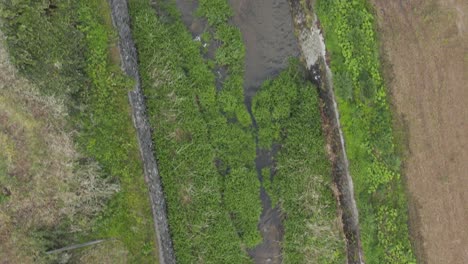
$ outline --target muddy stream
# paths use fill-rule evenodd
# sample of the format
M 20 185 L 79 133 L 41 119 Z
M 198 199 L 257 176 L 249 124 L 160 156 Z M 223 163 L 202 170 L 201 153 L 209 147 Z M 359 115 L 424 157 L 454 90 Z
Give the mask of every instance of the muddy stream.
M 241 30 L 246 50 L 244 84 L 245 104 L 252 117 L 254 126 L 257 126 L 251 112 L 251 105 L 252 99 L 264 81 L 273 78 L 288 66 L 288 58 L 300 56 L 299 48 L 295 35 L 288 0 L 259 0 L 255 1 L 241 0 L 228 0 L 235 14 L 231 22 Z M 281 223 L 281 216 L 278 207 L 272 206 L 270 198 L 262 187 L 258 192 L 262 202 L 263 209 L 258 226 L 264 241 L 256 247 L 248 251 L 249 255 L 254 259 L 255 263 L 282 263 L 280 243 L 283 237 L 283 229 Z M 182 15 L 182 20 L 196 39 L 207 27 L 206 22 L 193 15 L 197 7 L 197 2 L 192 0 L 175 0 Z M 256 167 L 260 182 L 262 181 L 261 168 L 272 166 L 272 152 L 257 148 Z M 224 70 L 217 68 L 217 86 L 222 85 Z M 211 43 L 207 58 L 213 58 L 215 50 L 219 43 Z

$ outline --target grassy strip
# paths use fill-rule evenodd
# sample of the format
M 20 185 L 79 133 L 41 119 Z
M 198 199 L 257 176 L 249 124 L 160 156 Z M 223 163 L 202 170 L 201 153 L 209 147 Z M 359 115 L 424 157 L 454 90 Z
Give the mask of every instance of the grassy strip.
M 273 204 L 279 203 L 282 211 L 285 215 L 283 223 L 285 230 L 285 235 L 283 243 L 283 259 L 285 263 L 343 263 L 345 259 L 345 250 L 339 222 L 336 212 L 336 202 L 331 190 L 330 163 L 325 152 L 325 145 L 321 128 L 321 122 L 318 103 L 318 96 L 316 88 L 306 81 L 298 62 L 294 62 L 274 80 L 265 82 L 253 102 L 253 110 L 259 129 L 259 144 L 262 148 L 271 149 L 273 144 L 280 144 L 280 150 L 274 159 L 275 165 L 270 171 L 267 167 L 263 170 L 265 187 L 271 196 Z
M 201 55 L 201 43 L 193 40 L 181 20 L 180 15 L 173 2 L 158 2 L 158 16 L 147 0 L 132 0 L 130 4 L 130 11 L 133 23 L 133 31 L 140 58 L 140 71 L 151 124 L 154 129 L 154 138 L 158 162 L 168 204 L 168 214 L 177 260 L 181 263 L 207 262 L 212 263 L 245 263 L 250 261 L 245 251 L 246 247 L 254 245 L 260 240 L 256 227 L 261 209 L 258 195 L 259 183 L 254 172 L 255 147 L 249 119 L 241 124 L 237 114 L 243 106 L 242 77 L 237 76 L 230 81 L 232 88 L 223 88 L 226 93 L 216 91 L 214 75 L 209 65 Z
M 85 42 L 87 47 L 85 71 L 90 80 L 80 94 L 80 102 L 88 107 L 78 115 L 81 122 L 79 142 L 86 148 L 86 152 L 103 166 L 105 173 L 117 178 L 121 184 L 122 190 L 111 202 L 108 208 L 103 214 L 98 221 L 96 232 L 92 237 L 112 237 L 122 241 L 130 253 L 127 260 L 132 263 L 152 263 L 156 261 L 156 251 L 154 230 L 147 190 L 142 173 L 143 171 L 134 129 L 131 121 L 130 108 L 127 97 L 127 91 L 134 86 L 121 72 L 117 64 L 112 64 L 108 46 L 116 43 L 116 38 L 110 20 L 110 9 L 106 1 L 84 0 L 80 2 L 79 15 L 82 24 L 78 27 L 85 35 Z
M 111 201 L 107 209 L 98 217 L 90 233 L 79 235 L 84 239 L 111 237 L 122 241 L 129 261 L 137 263 L 153 263 L 156 258 L 152 220 L 147 192 L 143 179 L 141 163 L 127 99 L 127 91 L 133 85 L 122 75 L 118 66 L 111 62 L 109 45 L 115 42 L 115 38 L 110 21 L 109 8 L 106 1 L 97 1 L 85 0 L 77 4 L 66 2 L 51 4 L 36 3 L 32 4 L 27 1 L 17 1 L 13 3 L 5 3 L 2 7 L 5 31 L 8 37 L 9 48 L 15 63 L 24 74 L 40 87 L 43 94 L 51 94 L 66 100 L 71 107 L 72 116 L 71 125 L 78 130 L 77 142 L 85 154 L 99 163 L 103 172 L 101 176 L 113 179 L 120 182 L 121 190 Z
M 351 173 L 353 177 L 360 220 L 362 241 L 367 263 L 414 263 L 415 260 L 408 237 L 407 214 L 407 207 L 404 187 L 400 175 L 400 159 L 395 146 L 396 145 L 392 129 L 392 123 L 387 94 L 381 75 L 377 42 L 372 11 L 366 0 L 344 1 L 336 0 L 328 1 L 319 0 L 317 4 L 317 12 L 324 30 L 327 47 L 331 55 L 331 65 L 341 118 L 341 122 L 346 141 Z

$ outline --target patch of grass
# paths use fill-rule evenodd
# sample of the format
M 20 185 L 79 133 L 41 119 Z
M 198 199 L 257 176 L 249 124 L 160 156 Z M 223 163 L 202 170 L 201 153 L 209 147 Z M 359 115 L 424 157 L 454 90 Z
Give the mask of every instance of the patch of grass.
M 223 182 L 224 186 L 223 191 L 225 204 L 230 214 L 238 233 L 247 247 L 253 247 L 262 241 L 257 226 L 261 211 L 261 206 L 259 198 L 259 191 L 260 185 L 254 162 L 256 156 L 255 139 L 251 118 L 244 103 L 243 85 L 245 48 L 242 39 L 240 30 L 229 23 L 228 19 L 233 15 L 227 0 L 201 0 L 197 12 L 201 16 L 206 18 L 214 33 L 214 39 L 221 43 L 215 54 L 215 62 L 217 67 L 227 68 L 227 75 L 222 85 L 221 90 L 216 93 L 216 103 L 218 111 L 213 108 L 213 114 L 205 114 L 205 120 L 211 120 L 215 116 L 219 121 L 213 122 L 209 121 L 212 144 L 216 151 L 216 159 L 222 164 L 218 168 L 223 176 Z
M 76 255 L 70 263 L 95 263 L 124 264 L 129 263 L 128 255 L 128 251 L 125 245 L 121 241 L 115 240 L 109 240 L 92 247 L 86 247 L 79 250 L 75 253 Z
M 54 98 L 40 95 L 37 88 L 17 74 L 16 70 L 9 64 L 2 41 L 0 45 L 0 77 L 3 81 L 0 85 L 0 215 L 0 247 L 0 259 L 14 263 L 43 263 L 53 260 L 55 256 L 46 256 L 43 251 L 74 241 L 76 233 L 88 231 L 93 219 L 105 205 L 105 203 L 119 187 L 104 178 L 95 177 L 99 170 L 92 161 L 77 166 L 77 162 L 82 156 L 77 152 L 70 133 L 64 130 L 67 116 L 63 103 Z
M 360 218 L 361 236 L 366 261 L 370 263 L 416 263 L 409 240 L 407 206 L 405 192 L 400 174 L 401 161 L 398 155 L 392 125 L 392 117 L 381 73 L 374 18 L 370 5 L 365 0 L 345 1 L 334 0 L 330 1 L 319 0 L 317 4 L 317 12 L 324 30 L 327 47 L 331 57 L 331 65 L 341 118 L 342 129 L 344 133 Z
M 23 0 L 17 1 L 5 0 L 0 3 L 0 16 L 2 20 L 2 30 L 7 37 L 6 40 L 9 48 L 12 61 L 21 73 L 27 76 L 34 84 L 38 86 L 41 92 L 48 95 L 62 96 L 75 92 L 81 88 L 85 77 L 83 70 L 85 62 L 82 54 L 83 48 L 82 33 L 76 29 L 77 19 L 77 4 L 69 1 L 30 1 Z
M 62 128 L 68 130 L 74 129 L 78 132 L 75 138 L 78 148 L 86 157 L 80 158 L 75 170 L 80 170 L 87 161 L 94 160 L 99 165 L 98 178 L 113 183 L 118 182 L 122 188 L 111 200 L 106 209 L 95 218 L 90 232 L 82 232 L 72 236 L 71 241 L 110 237 L 121 241 L 130 263 L 154 263 L 157 259 L 153 222 L 133 125 L 131 120 L 127 94 L 133 83 L 123 76 L 110 51 L 115 44 L 116 37 L 112 28 L 107 2 L 103 0 L 97 1 L 86 0 L 78 2 L 61 1 L 52 3 L 23 1 L 4 1 L 1 6 L 2 28 L 6 33 L 9 50 L 15 64 L 23 74 L 39 87 L 42 94 L 51 95 L 65 101 L 70 113 L 69 122 L 62 124 Z M 61 246 L 51 234 L 55 232 L 67 236 L 68 228 L 60 226 L 53 226 L 52 230 L 42 230 L 39 236 L 55 247 Z M 96 194 L 101 190 L 95 189 Z
M 98 220 L 96 232 L 92 237 L 97 238 L 107 237 L 116 238 L 123 242 L 129 252 L 128 261 L 133 263 L 151 263 L 156 261 L 156 255 L 155 236 L 147 188 L 144 182 L 142 164 L 139 154 L 138 145 L 132 123 L 127 96 L 127 92 L 133 87 L 133 83 L 123 76 L 118 66 L 111 63 L 109 46 L 116 40 L 110 20 L 110 10 L 105 1 L 84 0 L 80 2 L 79 17 L 82 24 L 78 27 L 84 34 L 84 39 L 87 47 L 85 72 L 89 78 L 87 85 L 79 94 L 80 102 L 87 106 L 78 116 L 81 126 L 78 140 L 89 155 L 99 161 L 105 173 L 119 180 L 122 187 L 121 192 L 116 195 L 107 208 Z
M 336 212 L 336 202 L 331 189 L 331 180 L 330 163 L 325 152 L 325 144 L 322 132 L 317 89 L 305 80 L 304 73 L 297 61 L 292 61 L 289 67 L 276 78 L 265 82 L 253 101 L 253 113 L 258 125 L 259 144 L 262 148 L 271 149 L 274 143 L 280 145 L 280 150 L 274 158 L 275 167 L 271 169 L 265 167 L 262 171 L 265 187 L 272 199 L 272 204 L 279 204 L 284 216 L 283 224 L 285 231 L 283 245 L 283 262 L 288 263 L 343 263 L 345 259 L 345 248 L 339 219 Z
M 260 186 L 254 166 L 255 146 L 250 117 L 243 102 L 243 48 L 239 31 L 231 26 L 227 26 L 227 16 L 209 20 L 214 31 L 214 38 L 224 40 L 217 54 L 224 49 L 230 49 L 238 55 L 232 58 L 232 54 L 217 55 L 217 64 L 227 67 L 230 75 L 224 83 L 221 91 L 216 91 L 215 80 L 211 64 L 203 59 L 200 42 L 194 41 L 182 22 L 174 2 L 163 2 L 157 4 L 166 11 L 159 18 L 146 0 L 134 0 L 129 2 L 133 25 L 133 31 L 140 58 L 140 71 L 151 124 L 154 129 L 153 139 L 155 143 L 158 162 L 168 204 L 169 221 L 178 262 L 183 263 L 205 262 L 214 263 L 241 263 L 250 262 L 245 249 L 253 246 L 260 242 L 261 238 L 257 229 L 261 208 L 258 194 Z M 204 15 L 203 7 L 216 8 L 211 15 L 224 13 L 217 9 L 217 5 L 207 2 L 205 6 L 201 1 L 199 14 Z M 218 1 L 223 10 L 228 4 L 224 1 Z

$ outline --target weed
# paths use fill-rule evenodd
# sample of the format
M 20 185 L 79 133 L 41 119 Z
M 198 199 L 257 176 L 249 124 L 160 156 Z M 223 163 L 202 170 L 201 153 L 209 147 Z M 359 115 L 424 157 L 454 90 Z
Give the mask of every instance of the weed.
M 74 143 L 83 156 L 76 165 L 75 177 L 84 167 L 83 162 L 93 161 L 99 169 L 93 173 L 96 181 L 104 181 L 114 187 L 117 181 L 122 188 L 91 223 L 86 224 L 91 228 L 67 236 L 67 222 L 55 225 L 51 228 L 39 230 L 39 236 L 48 247 L 58 247 L 70 241 L 111 237 L 121 241 L 129 262 L 146 263 L 154 262 L 156 258 L 152 217 L 134 130 L 130 116 L 130 110 L 127 98 L 127 92 L 133 85 L 121 72 L 110 55 L 110 47 L 115 46 L 115 35 L 112 28 L 107 1 L 85 1 L 76 2 L 62 1 L 55 4 L 53 8 L 43 1 L 31 3 L 27 1 L 3 1 L 1 5 L 2 29 L 6 34 L 8 47 L 14 63 L 22 74 L 37 86 L 41 93 L 64 102 L 68 113 L 67 122 L 61 123 L 59 127 L 68 131 L 75 130 Z M 107 194 L 92 184 L 87 186 L 93 190 L 97 196 Z M 51 234 L 60 234 L 60 238 L 51 236 Z M 63 242 L 63 237 L 68 237 L 67 241 Z M 150 251 L 146 245 L 152 245 Z M 82 180 L 81 184 L 89 184 Z M 146 248 L 143 253 L 140 248 Z M 27 165 L 28 159 L 24 159 Z
M 83 158 L 77 151 L 70 132 L 65 131 L 67 115 L 63 103 L 55 98 L 41 95 L 36 87 L 19 75 L 6 58 L 6 53 L 2 42 L 0 46 L 0 77 L 3 81 L 0 85 L 0 150 L 0 219 L 0 244 L 2 248 L 0 252 L 0 260 L 16 263 L 42 263 L 52 259 L 44 254 L 45 250 L 71 242 L 76 238 L 75 233 L 89 232 L 93 220 L 106 204 L 107 200 L 118 190 L 118 185 L 110 181 L 96 176 L 100 170 L 94 162 L 83 162 L 78 167 L 78 161 Z
M 330 187 L 331 183 L 330 165 L 325 152 L 325 145 L 321 128 L 321 121 L 319 111 L 317 89 L 305 80 L 304 74 L 297 61 L 292 61 L 289 67 L 276 78 L 265 82 L 253 101 L 253 113 L 258 125 L 259 144 L 262 148 L 271 149 L 274 143 L 281 146 L 279 152 L 274 158 L 276 166 L 272 169 L 274 175 L 270 175 L 270 168 L 262 171 L 267 190 L 272 199 L 272 204 L 279 204 L 284 217 L 283 223 L 285 231 L 283 246 L 283 262 L 288 263 L 342 263 L 345 258 L 344 242 L 336 212 L 336 203 Z
M 392 118 L 387 96 L 387 92 L 380 71 L 380 66 L 374 19 L 370 5 L 365 0 L 345 1 L 321 1 L 317 2 L 317 12 L 324 30 L 327 47 L 331 57 L 331 64 L 337 97 L 350 165 L 350 169 L 354 182 L 355 191 L 360 220 L 361 235 L 365 257 L 368 263 L 414 263 L 415 259 L 409 241 L 407 207 L 405 194 L 400 174 L 400 158 L 397 154 L 392 126 Z
M 251 247 L 260 242 L 261 238 L 257 229 L 257 225 L 261 210 L 258 194 L 260 186 L 254 166 L 255 147 L 250 118 L 243 103 L 243 73 L 237 69 L 243 69 L 243 54 L 233 58 L 227 55 L 219 55 L 216 62 L 232 70 L 221 91 L 217 92 L 213 73 L 201 54 L 201 44 L 193 39 L 181 21 L 180 16 L 173 2 L 161 4 L 158 8 L 166 9 L 165 15 L 171 17 L 158 17 L 147 1 L 130 1 L 130 11 L 133 22 L 132 26 L 140 60 L 142 83 L 151 124 L 154 129 L 153 139 L 156 147 L 156 155 L 167 199 L 169 221 L 177 259 L 181 263 L 207 262 L 216 263 L 244 263 L 250 261 L 245 251 L 245 247 Z M 223 31 L 224 35 L 218 32 L 217 27 L 225 27 L 229 16 L 219 15 L 224 18 L 213 18 L 212 25 L 217 39 L 230 37 L 236 43 L 240 43 L 240 35 L 237 29 L 231 27 Z M 232 43 L 225 41 L 220 49 L 227 48 Z M 225 11 L 218 10 L 210 15 L 219 14 Z M 233 52 L 239 53 L 238 48 L 231 48 Z

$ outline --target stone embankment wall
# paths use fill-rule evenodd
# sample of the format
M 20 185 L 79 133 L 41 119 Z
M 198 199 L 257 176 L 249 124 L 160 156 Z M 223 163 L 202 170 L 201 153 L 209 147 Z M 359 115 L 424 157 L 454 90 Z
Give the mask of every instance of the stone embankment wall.
M 160 264 L 171 264 L 176 263 L 172 242 L 169 230 L 165 199 L 156 161 L 154 155 L 154 149 L 152 139 L 151 131 L 146 114 L 146 108 L 143 93 L 142 95 L 141 82 L 138 67 L 137 51 L 133 40 L 130 25 L 130 19 L 127 0 L 110 0 L 110 4 L 112 11 L 112 18 L 114 26 L 117 30 L 119 35 L 119 44 L 122 70 L 129 76 L 135 80 L 135 85 L 134 90 L 129 92 L 129 99 L 133 113 L 133 120 L 137 133 L 141 155 L 144 167 L 145 180 L 148 186 L 152 209 L 159 252 L 159 260 Z

